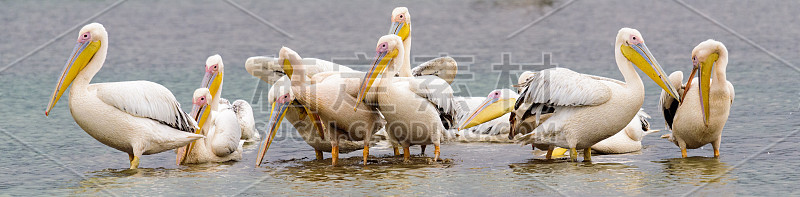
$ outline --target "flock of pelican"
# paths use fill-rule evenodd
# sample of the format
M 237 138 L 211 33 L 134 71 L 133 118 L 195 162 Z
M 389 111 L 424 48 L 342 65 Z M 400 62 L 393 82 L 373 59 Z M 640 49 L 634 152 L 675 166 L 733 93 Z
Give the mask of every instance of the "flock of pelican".
M 332 165 L 338 165 L 338 153 L 362 150 L 364 166 L 368 161 L 370 147 L 383 139 L 392 145 L 396 155 L 402 154 L 405 162 L 410 160 L 409 146 L 420 145 L 424 154 L 427 145 L 434 145 L 434 162 L 439 160 L 441 143 L 448 141 L 476 142 L 517 142 L 547 151 L 546 160 L 569 150 L 570 161 L 577 161 L 578 150 L 583 150 L 584 161 L 590 161 L 592 152 L 608 154 L 628 153 L 641 150 L 643 137 L 658 130 L 650 130 L 649 116 L 641 109 L 645 93 L 644 83 L 635 68 L 640 70 L 661 88 L 660 102 L 667 127 L 672 133 L 661 136 L 675 143 L 680 149 L 683 157 L 687 156 L 686 149 L 695 149 L 711 143 L 714 149 L 714 156 L 718 158 L 722 130 L 727 119 L 734 96 L 733 86 L 725 77 L 729 53 L 721 42 L 710 40 L 701 43 L 692 51 L 693 69 L 687 82 L 683 84 L 683 72 L 677 71 L 667 76 L 646 45 L 643 36 L 635 29 L 623 28 L 618 32 L 613 50 L 622 81 L 604 77 L 584 74 L 564 68 L 554 68 L 538 71 L 527 71 L 521 75 L 514 89 L 499 89 L 490 92 L 487 97 L 457 97 L 450 86 L 458 71 L 457 63 L 450 57 L 437 58 L 411 69 L 411 18 L 407 8 L 399 7 L 392 10 L 390 33 L 379 38 L 376 45 L 376 56 L 369 70 L 359 71 L 325 60 L 301 57 L 297 52 L 287 47 L 281 48 L 277 58 L 259 56 L 248 58 L 244 66 L 250 74 L 272 85 L 267 95 L 271 110 L 263 140 L 255 127 L 252 109 L 246 101 L 238 100 L 231 103 L 222 97 L 224 66 L 221 55 L 214 55 L 207 58 L 201 85 L 193 92 L 191 112 L 186 113 L 171 92 L 163 86 L 149 81 L 133 81 L 90 84 L 91 80 L 104 64 L 109 44 L 108 35 L 103 25 L 96 23 L 88 24 L 81 29 L 75 46 L 62 72 L 45 111 L 47 116 L 70 84 L 69 109 L 76 123 L 93 138 L 110 147 L 128 153 L 131 170 L 138 167 L 141 156 L 176 149 L 176 161 L 178 165 L 242 160 L 243 143 L 260 141 L 256 166 L 261 165 L 283 119 L 289 121 L 316 153 L 316 159 L 323 160 L 323 152 L 330 152 Z

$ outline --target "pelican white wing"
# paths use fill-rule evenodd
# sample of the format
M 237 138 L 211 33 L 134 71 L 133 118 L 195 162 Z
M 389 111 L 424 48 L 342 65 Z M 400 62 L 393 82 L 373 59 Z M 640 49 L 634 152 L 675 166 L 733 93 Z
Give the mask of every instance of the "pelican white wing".
M 436 76 L 444 80 L 450 85 L 454 80 L 458 70 L 457 63 L 453 58 L 449 57 L 439 57 L 426 62 L 416 67 L 411 70 L 412 76 L 417 77 L 421 76 L 430 75 Z
M 419 96 L 426 99 L 437 108 L 443 123 L 446 129 L 455 128 L 457 125 L 458 111 L 466 111 L 453 99 L 453 91 L 449 84 L 445 81 L 435 76 L 427 75 L 425 76 L 416 77 L 409 81 L 408 79 L 410 90 Z
M 198 128 L 197 123 L 184 112 L 171 92 L 163 86 L 149 81 L 130 81 L 126 82 L 118 82 L 94 84 L 90 85 L 89 90 L 96 89 L 97 97 L 105 103 L 134 116 L 152 119 L 181 131 L 193 132 Z
M 258 56 L 248 58 L 245 64 L 246 69 L 251 75 L 256 76 L 270 84 L 274 84 L 280 78 L 288 74 L 283 70 L 283 66 L 278 62 L 278 58 Z M 305 72 L 309 78 L 317 74 L 325 72 L 353 72 L 354 70 L 346 66 L 340 65 L 332 62 L 314 58 L 304 58 L 303 62 L 306 66 L 307 70 Z
M 578 73 L 565 68 L 553 68 L 534 73 L 532 77 L 526 82 L 526 86 L 522 93 L 517 105 L 522 103 L 527 104 L 546 104 L 552 106 L 591 106 L 603 104 L 611 98 L 611 90 L 602 82 L 595 77 Z

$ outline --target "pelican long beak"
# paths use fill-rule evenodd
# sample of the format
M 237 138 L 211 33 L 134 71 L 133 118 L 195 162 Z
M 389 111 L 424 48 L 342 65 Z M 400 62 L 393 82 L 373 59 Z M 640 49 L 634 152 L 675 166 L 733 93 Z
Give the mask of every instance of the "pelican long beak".
M 85 67 L 99 49 L 101 45 L 101 41 L 87 41 L 83 42 L 78 42 L 71 53 L 70 57 L 66 63 L 59 80 L 53 92 L 48 105 L 45 111 L 45 115 L 48 116 L 50 111 L 55 105 L 62 95 L 71 84 L 76 77 Z
M 269 128 L 268 128 L 266 136 L 266 140 L 262 139 L 262 143 L 260 147 L 259 152 L 257 156 L 257 162 L 256 167 L 260 166 L 268 149 L 270 146 L 278 129 L 288 107 L 292 102 L 292 101 L 288 99 L 288 92 L 286 95 L 281 97 L 272 104 L 270 119 L 268 124 Z
M 379 52 L 377 55 L 372 67 L 367 71 L 364 78 L 362 79 L 356 103 L 354 107 L 354 112 L 358 106 L 365 96 L 373 84 L 378 75 L 385 73 L 389 63 L 395 58 L 399 50 L 395 49 L 394 50 L 385 52 Z
M 515 103 L 516 103 L 516 99 L 514 98 L 503 99 L 487 97 L 480 107 L 470 113 L 470 115 L 467 119 L 462 121 L 460 127 L 457 129 L 460 130 L 467 129 L 472 127 L 486 122 L 497 118 L 503 115 L 512 111 Z
M 201 134 L 203 126 L 207 119 L 209 115 L 211 110 L 206 106 L 208 105 L 203 105 L 193 104 L 192 111 L 191 109 L 190 117 L 197 121 L 199 129 L 195 130 L 195 134 Z M 176 164 L 179 165 L 183 164 L 188 156 L 193 150 L 194 146 L 196 142 L 194 141 L 188 145 L 184 147 L 178 148 L 176 156 Z
M 672 85 L 667 78 L 667 76 L 661 67 L 644 43 L 640 43 L 638 44 L 634 44 L 629 46 L 621 45 L 620 49 L 623 54 L 628 60 L 632 62 L 641 70 L 646 74 L 664 90 L 670 94 L 674 98 L 681 101 L 680 95 L 677 93 L 677 89 L 674 87 Z
M 293 68 L 291 62 L 287 59 L 283 59 L 283 62 L 282 62 L 284 73 L 291 79 L 293 71 Z
M 699 83 L 699 88 L 701 100 L 701 104 L 703 112 L 703 116 L 705 125 L 708 126 L 709 116 L 710 111 L 709 100 L 711 77 L 713 68 L 715 63 L 719 57 L 719 53 L 712 53 L 707 57 L 705 61 L 701 62 L 699 68 L 700 72 L 698 73 Z
M 390 28 L 389 34 L 393 34 L 397 35 L 402 38 L 403 42 L 404 41 L 409 37 L 411 29 L 411 27 L 410 23 L 404 22 L 395 22 L 397 21 L 393 22 Z
M 219 90 L 222 85 L 223 77 L 219 75 L 221 74 L 218 72 L 213 72 L 210 70 L 206 70 L 205 74 L 201 83 L 201 88 L 208 88 L 211 95 L 215 96 L 218 94 L 216 94 Z

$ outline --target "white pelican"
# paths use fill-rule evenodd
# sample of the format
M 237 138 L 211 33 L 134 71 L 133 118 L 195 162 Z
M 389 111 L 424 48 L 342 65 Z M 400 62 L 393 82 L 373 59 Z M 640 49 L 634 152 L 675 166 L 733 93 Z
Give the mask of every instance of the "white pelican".
M 263 140 L 257 159 L 257 167 L 261 164 L 266 153 L 279 127 L 283 117 L 292 124 L 301 136 L 315 151 L 317 161 L 323 159 L 323 152 L 332 152 L 332 146 L 331 141 L 324 138 L 324 134 L 317 130 L 320 125 L 315 125 L 309 117 L 305 107 L 295 100 L 291 93 L 290 80 L 286 75 L 273 82 L 268 94 L 268 104 L 272 106 L 271 115 L 268 124 L 266 140 Z M 343 153 L 347 153 L 362 149 L 363 142 L 344 140 L 339 142 L 339 152 Z M 263 75 L 258 75 L 256 76 L 269 83 Z M 257 72 L 251 72 L 252 75 Z
M 504 131 L 500 129 L 507 129 L 509 119 L 503 119 L 503 117 L 508 118 L 509 112 L 511 112 L 518 96 L 516 93 L 508 89 L 499 89 L 491 92 L 486 99 L 475 107 L 471 107 L 470 116 L 461 122 L 461 135 L 465 137 L 458 137 L 464 141 L 478 141 L 507 142 L 494 136 L 502 134 L 507 134 L 508 130 Z M 591 147 L 595 152 L 606 154 L 618 154 L 638 151 L 642 149 L 641 141 L 645 135 L 659 131 L 657 130 L 650 130 L 648 120 L 649 116 L 641 108 L 634 118 L 629 122 L 627 126 L 616 134 L 599 142 Z M 518 127 L 516 133 L 521 134 L 527 134 L 537 126 L 534 122 L 534 116 L 530 116 L 525 121 L 524 125 Z M 535 145 L 533 147 L 552 152 L 547 145 L 543 145 L 539 146 Z M 545 114 L 540 117 L 539 123 L 543 122 L 549 118 L 551 114 Z M 505 126 L 500 123 L 489 124 L 493 121 L 505 121 Z M 479 128 L 472 132 L 472 128 Z M 488 127 L 489 129 L 480 128 L 481 127 Z
M 205 74 L 201 82 L 200 88 L 207 88 L 214 99 L 213 107 L 202 111 L 199 115 L 202 118 L 197 120 L 199 128 L 205 128 L 205 123 L 220 124 L 229 124 L 223 121 L 232 121 L 232 123 L 239 124 L 238 128 L 240 133 L 238 136 L 246 136 L 242 133 L 248 133 L 247 137 L 251 137 L 257 135 L 257 131 L 253 131 L 255 127 L 252 115 L 252 109 L 241 109 L 244 107 L 241 103 L 237 110 L 233 110 L 235 119 L 226 119 L 228 118 L 210 121 L 206 121 L 205 119 L 210 117 L 209 113 L 229 110 L 233 107 L 227 100 L 221 97 L 224 74 L 224 64 L 220 55 L 216 54 L 208 57 L 205 64 L 204 69 Z M 177 150 L 178 154 L 176 156 L 176 164 L 183 164 L 193 150 L 196 143 L 193 142 L 188 145 Z M 250 107 L 244 100 L 239 102 L 245 102 L 248 108 Z M 194 132 L 200 134 L 200 129 Z M 242 114 L 238 114 L 235 112 L 242 112 Z M 248 138 L 244 140 L 254 140 L 249 138 Z M 205 160 L 199 160 L 199 162 L 203 162 Z M 218 106 L 222 103 L 222 107 Z
M 518 92 L 522 91 L 524 87 L 516 84 L 517 92 L 507 89 L 498 89 L 493 91 L 486 97 L 455 97 L 456 101 L 462 105 L 466 104 L 466 112 L 459 112 L 461 124 L 456 130 L 458 136 L 460 141 L 471 142 L 481 141 L 498 142 L 514 142 L 506 137 L 499 138 L 495 135 L 508 134 L 510 128 L 509 121 L 509 117 L 510 113 L 513 109 L 513 104 L 519 96 Z M 476 119 L 479 115 L 493 110 L 485 110 L 478 111 L 481 107 L 491 105 L 507 107 L 501 111 L 494 111 L 490 116 L 486 116 Z M 533 75 L 532 71 L 526 71 L 519 76 L 517 84 L 522 84 L 529 80 Z M 497 100 L 490 99 L 490 97 L 497 97 Z M 488 101 L 493 101 L 493 103 L 485 103 Z M 499 108 L 492 108 L 495 110 L 501 109 Z M 506 103 L 496 103 L 501 101 Z M 523 134 L 528 132 L 518 132 Z
M 232 106 L 228 101 L 228 100 L 221 97 L 224 75 L 224 64 L 220 55 L 216 54 L 208 57 L 204 69 L 205 72 L 203 80 L 202 79 L 200 88 L 208 88 L 212 95 L 218 102 L 228 106 L 219 107 L 220 110 L 226 110 L 229 108 L 233 108 L 237 118 L 236 120 L 240 125 L 242 139 L 252 142 L 260 138 L 259 134 L 255 128 L 255 122 L 252 113 L 252 109 L 247 101 L 241 100 L 235 100 Z
M 735 94 L 733 85 L 726 78 L 726 69 L 728 61 L 728 52 L 725 46 L 720 42 L 710 39 L 701 43 L 692 50 L 692 57 L 694 67 L 685 88 L 682 102 L 662 95 L 660 101 L 666 121 L 667 128 L 672 130 L 672 134 L 668 134 L 664 136 L 681 148 L 682 157 L 687 157 L 686 149 L 695 149 L 711 143 L 714 150 L 714 157 L 719 157 L 719 148 L 721 141 L 721 133 L 729 115 L 731 105 L 734 99 Z M 682 81 L 683 75 L 679 70 L 672 73 L 669 77 L 673 85 L 679 86 Z M 697 73 L 700 85 L 692 84 L 692 79 L 697 70 L 701 71 Z
M 543 114 L 552 114 L 549 118 L 536 127 L 532 132 L 522 136 L 519 140 L 524 143 L 545 144 L 561 147 L 570 148 L 570 156 L 572 161 L 577 161 L 577 149 L 584 149 L 584 161 L 591 161 L 591 146 L 615 134 L 624 128 L 640 109 L 644 98 L 644 89 L 643 82 L 634 68 L 634 64 L 645 73 L 673 97 L 678 98 L 677 90 L 667 80 L 661 67 L 653 57 L 646 46 L 640 33 L 636 30 L 628 28 L 622 28 L 618 33 L 614 47 L 617 65 L 624 78 L 625 82 L 602 77 L 582 74 L 563 68 L 553 68 L 534 73 L 533 77 L 524 85 L 527 85 L 516 102 L 510 122 L 512 126 L 509 136 L 513 137 L 516 129 L 528 116 L 536 116 L 535 121 Z
M 183 161 L 182 164 L 216 162 L 237 161 L 242 158 L 242 143 L 240 143 L 241 133 L 241 129 L 237 121 L 237 117 L 233 110 L 229 108 L 219 109 L 220 103 L 211 94 L 208 88 L 198 88 L 193 95 L 193 106 L 191 116 L 193 118 L 203 125 L 201 132 L 206 138 L 195 141 L 185 158 L 179 158 L 184 155 L 180 150 L 178 153 L 178 161 Z M 207 122 L 207 124 L 202 123 Z
M 347 79 L 335 76 L 317 80 L 313 85 L 306 75 L 306 69 L 301 57 L 289 48 L 283 47 L 279 53 L 279 62 L 283 62 L 283 68 L 290 77 L 292 96 L 301 104 L 307 108 L 310 116 L 324 123 L 324 135 L 331 139 L 332 149 L 332 165 L 338 165 L 339 140 L 344 139 L 354 141 L 364 141 L 363 155 L 364 166 L 366 164 L 372 136 L 380 129 L 384 122 L 381 116 L 374 107 L 360 106 L 356 105 L 356 97 L 346 93 L 352 84 Z M 359 95 L 358 101 L 365 97 Z M 357 107 L 361 110 L 349 110 Z
M 435 146 L 434 161 L 438 160 L 440 153 L 440 142 L 442 135 L 445 131 L 444 122 L 440 117 L 455 117 L 456 109 L 452 94 L 452 90 L 447 82 L 435 76 L 424 76 L 411 78 L 395 76 L 402 64 L 401 60 L 406 56 L 401 37 L 393 34 L 389 34 L 380 38 L 377 44 L 377 55 L 373 65 L 362 80 L 357 102 L 361 101 L 369 91 L 378 76 L 382 74 L 382 78 L 377 85 L 380 90 L 376 91 L 380 110 L 387 122 L 386 129 L 388 135 L 393 136 L 404 148 L 404 161 L 409 161 L 410 157 L 409 145 L 424 145 L 431 144 Z
M 134 81 L 90 84 L 91 80 L 103 65 L 106 58 L 108 46 L 108 35 L 104 27 L 98 23 L 93 23 L 85 26 L 81 29 L 76 44 L 55 88 L 45 112 L 46 116 L 71 84 L 69 103 L 71 113 L 76 123 L 91 136 L 102 143 L 118 150 L 128 153 L 130 161 L 130 168 L 134 169 L 138 167 L 140 156 L 158 153 L 183 146 L 195 140 L 204 137 L 193 133 L 198 127 L 195 121 L 182 111 L 179 104 L 171 92 L 161 85 L 147 81 Z
M 237 120 L 240 126 L 241 130 L 241 139 L 247 142 L 254 142 L 261 139 L 259 132 L 255 127 L 255 122 L 252 108 L 249 103 L 243 100 L 235 100 L 232 105 L 231 108 L 236 115 L 237 116 Z

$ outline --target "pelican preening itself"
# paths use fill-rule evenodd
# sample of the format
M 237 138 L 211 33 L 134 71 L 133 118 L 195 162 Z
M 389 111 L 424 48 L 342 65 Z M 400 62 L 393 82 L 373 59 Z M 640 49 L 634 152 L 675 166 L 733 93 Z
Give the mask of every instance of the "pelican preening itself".
M 721 133 L 729 115 L 731 105 L 735 96 L 734 87 L 726 78 L 726 69 L 728 62 L 728 52 L 725 46 L 720 42 L 709 39 L 696 46 L 692 52 L 693 68 L 687 83 L 683 85 L 685 89 L 681 94 L 682 101 L 666 96 L 663 92 L 660 101 L 660 105 L 665 116 L 667 129 L 673 130 L 671 134 L 667 134 L 661 137 L 667 138 L 681 148 L 682 157 L 687 157 L 686 149 L 695 149 L 711 143 L 714 150 L 714 157 L 719 157 L 719 148 L 721 141 Z M 668 77 L 674 86 L 680 86 L 683 79 L 682 71 L 675 71 Z M 692 83 L 696 71 L 698 76 L 699 84 Z
M 571 160 L 577 161 L 577 149 L 584 149 L 584 161 L 591 160 L 591 146 L 615 134 L 624 128 L 640 109 L 644 99 L 644 89 L 643 82 L 634 68 L 634 64 L 646 74 L 671 96 L 679 100 L 677 90 L 666 78 L 663 71 L 646 46 L 643 38 L 637 30 L 623 27 L 618 33 L 614 47 L 617 65 L 624 78 L 624 82 L 607 78 L 582 74 L 563 68 L 554 68 L 535 73 L 533 77 L 527 83 L 520 97 L 516 102 L 510 123 L 512 127 L 509 136 L 513 136 L 523 120 L 530 116 L 538 117 L 544 114 L 552 114 L 549 118 L 543 122 L 530 133 L 523 135 L 519 140 L 524 143 L 545 144 L 569 148 Z
M 376 91 L 379 109 L 387 122 L 386 127 L 387 134 L 392 137 L 404 148 L 404 161 L 409 161 L 410 157 L 409 146 L 433 144 L 435 146 L 434 161 L 438 160 L 440 153 L 440 144 L 445 128 L 441 117 L 455 117 L 456 105 L 452 95 L 452 90 L 447 82 L 435 76 L 407 77 L 394 77 L 403 65 L 402 61 L 407 55 L 404 48 L 402 38 L 394 34 L 390 34 L 379 38 L 376 49 L 377 55 L 373 65 L 362 80 L 358 96 L 356 100 L 356 107 L 370 90 L 381 89 Z M 371 88 L 380 74 L 381 78 L 375 89 Z M 359 111 L 364 109 L 353 107 L 354 111 Z M 448 121 L 454 123 L 454 119 Z
M 106 145 L 129 154 L 130 169 L 138 168 L 140 156 L 158 153 L 184 146 L 195 140 L 204 137 L 193 132 L 199 128 L 194 120 L 180 108 L 179 104 L 171 92 L 163 86 L 149 81 L 133 81 L 89 84 L 91 80 L 104 64 L 107 55 L 108 45 L 108 35 L 104 27 L 98 23 L 92 23 L 81 28 L 76 45 L 67 62 L 45 111 L 47 116 L 68 86 L 72 85 L 69 94 L 69 107 L 74 120 L 84 131 L 97 140 Z
M 234 111 L 228 106 L 221 108 L 218 100 L 214 98 L 208 88 L 198 88 L 193 95 L 193 105 L 191 117 L 198 121 L 202 124 L 201 133 L 206 138 L 195 141 L 187 153 L 183 153 L 179 148 L 177 161 L 182 161 L 181 164 L 216 162 L 237 161 L 242 158 L 242 145 L 244 141 L 240 143 L 241 133 L 241 129 Z

